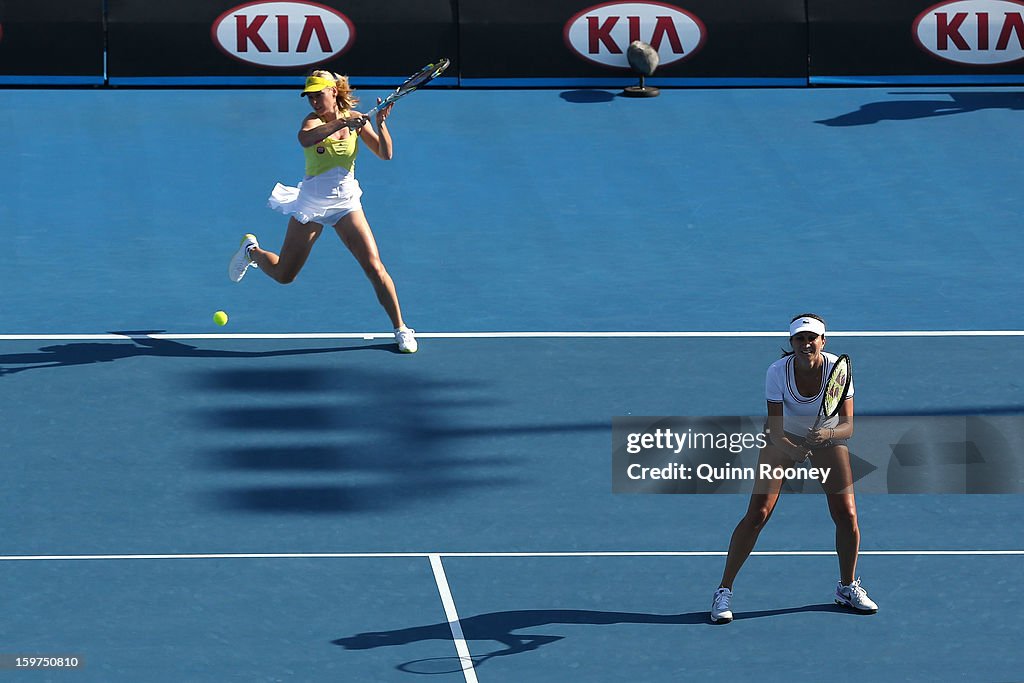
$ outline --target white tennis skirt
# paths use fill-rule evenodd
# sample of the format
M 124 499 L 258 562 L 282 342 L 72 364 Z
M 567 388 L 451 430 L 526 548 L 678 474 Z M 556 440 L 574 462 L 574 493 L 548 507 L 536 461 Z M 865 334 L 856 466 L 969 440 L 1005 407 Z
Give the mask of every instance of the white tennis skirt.
M 305 224 L 311 221 L 326 225 L 332 225 L 348 213 L 362 209 L 360 199 L 362 191 L 353 173 L 342 168 L 335 168 L 316 176 L 307 176 L 296 187 L 286 186 L 277 182 L 268 200 L 268 206 Z

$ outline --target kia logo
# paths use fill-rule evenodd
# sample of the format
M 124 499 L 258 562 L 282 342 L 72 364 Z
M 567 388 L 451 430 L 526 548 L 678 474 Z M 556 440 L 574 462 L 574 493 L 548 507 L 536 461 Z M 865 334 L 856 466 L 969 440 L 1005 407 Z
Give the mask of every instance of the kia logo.
M 647 43 L 658 52 L 660 65 L 665 65 L 691 57 L 702 45 L 707 34 L 704 25 L 695 15 L 675 6 L 658 2 L 638 2 L 618 1 L 593 6 L 573 16 L 565 25 L 564 36 L 569 48 L 585 59 L 605 66 L 629 68 L 626 51 L 630 43 L 637 40 Z
M 252 2 L 232 8 L 216 19 L 211 28 L 212 41 L 229 56 L 248 63 L 267 67 L 282 68 L 306 67 L 324 62 L 345 52 L 354 42 L 354 27 L 346 16 L 334 9 L 312 2 L 295 0 L 285 1 Z
M 913 35 L 919 46 L 934 56 L 957 63 L 972 65 L 992 65 L 1010 63 L 1024 58 L 1024 3 L 1016 0 L 956 0 L 936 5 L 926 10 L 918 16 L 913 25 Z

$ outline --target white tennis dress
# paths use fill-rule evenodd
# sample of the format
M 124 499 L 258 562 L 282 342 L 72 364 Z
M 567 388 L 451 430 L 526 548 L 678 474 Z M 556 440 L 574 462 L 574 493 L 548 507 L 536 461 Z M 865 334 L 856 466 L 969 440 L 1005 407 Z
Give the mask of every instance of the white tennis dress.
M 832 353 L 823 352 L 824 362 L 821 385 L 814 396 L 806 397 L 800 394 L 797 389 L 793 366 L 795 356 L 789 355 L 774 362 L 769 368 L 766 374 L 766 397 L 767 401 L 783 404 L 784 430 L 792 434 L 803 435 L 813 425 L 819 413 L 825 381 L 838 357 Z M 837 415 L 821 424 L 822 428 L 834 428 L 840 423 Z M 852 398 L 854 394 L 852 378 L 846 398 Z
M 362 209 L 360 199 L 362 192 L 353 172 L 341 167 L 336 167 L 315 176 L 307 176 L 295 187 L 276 183 L 268 200 L 268 206 L 286 215 L 292 216 L 304 224 L 311 221 L 327 225 L 331 225 L 348 213 Z
M 358 152 L 358 133 L 352 132 L 340 140 L 328 137 L 313 146 L 303 148 L 306 175 L 296 187 L 276 183 L 268 200 L 268 206 L 303 223 L 314 222 L 330 226 L 350 212 L 360 210 L 362 191 L 355 177 L 355 162 Z M 340 113 L 344 118 L 350 114 L 347 110 Z

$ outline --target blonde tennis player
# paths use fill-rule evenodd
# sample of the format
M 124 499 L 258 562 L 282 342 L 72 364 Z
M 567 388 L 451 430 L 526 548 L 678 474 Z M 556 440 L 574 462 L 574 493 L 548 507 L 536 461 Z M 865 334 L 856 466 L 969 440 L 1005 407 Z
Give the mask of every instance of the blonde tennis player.
M 418 347 L 413 330 L 405 324 L 394 283 L 380 258 L 376 241 L 359 202 L 362 191 L 355 177 L 355 163 L 360 140 L 381 160 L 391 160 L 393 144 L 386 122 L 393 106 L 384 107 L 375 116 L 376 129 L 354 108 L 358 101 L 346 77 L 318 69 L 307 78 L 302 96 L 307 97 L 313 111 L 303 119 L 297 136 L 305 157 L 305 176 L 297 187 L 275 185 L 268 202 L 269 206 L 289 216 L 286 234 L 279 254 L 261 248 L 255 235 L 247 234 L 229 264 L 228 273 L 231 281 L 240 282 L 250 266 L 258 268 L 280 284 L 292 283 L 303 267 L 324 226 L 330 225 L 356 259 L 373 286 L 378 300 L 391 320 L 399 350 L 404 353 L 415 353 Z
M 836 603 L 861 613 L 875 613 L 878 609 L 856 577 L 860 535 L 847 440 L 853 435 L 853 379 L 838 414 L 814 429 L 828 373 L 838 357 L 823 351 L 826 341 L 826 327 L 823 318 L 813 314 L 804 314 L 792 319 L 789 329 L 791 350 L 769 367 L 766 378 L 767 420 L 768 445 L 760 451 L 759 464 L 768 463 L 772 470 L 783 469 L 809 457 L 816 468 L 830 468 L 830 475 L 823 485 L 830 515 L 835 525 L 835 541 L 839 562 L 840 578 L 834 597 Z M 721 582 L 713 597 L 710 618 L 716 624 L 732 622 L 733 582 L 754 547 L 760 533 L 770 518 L 778 501 L 783 479 L 758 482 L 751 496 L 746 513 L 733 532 Z

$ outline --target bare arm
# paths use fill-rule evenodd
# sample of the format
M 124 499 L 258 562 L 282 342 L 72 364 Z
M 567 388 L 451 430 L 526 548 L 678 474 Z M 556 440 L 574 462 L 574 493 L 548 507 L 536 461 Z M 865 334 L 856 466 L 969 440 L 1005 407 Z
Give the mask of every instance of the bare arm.
M 299 144 L 303 147 L 312 147 L 340 130 L 358 128 L 364 124 L 364 119 L 360 116 L 345 118 L 340 118 L 324 123 L 316 114 L 310 114 L 304 119 L 298 135 Z
M 394 104 L 390 104 L 376 113 L 376 131 L 372 126 L 364 125 L 359 131 L 360 136 L 367 146 L 372 151 L 380 158 L 384 160 L 391 160 L 393 156 L 392 140 L 386 122 Z M 380 97 L 377 104 L 381 102 Z

